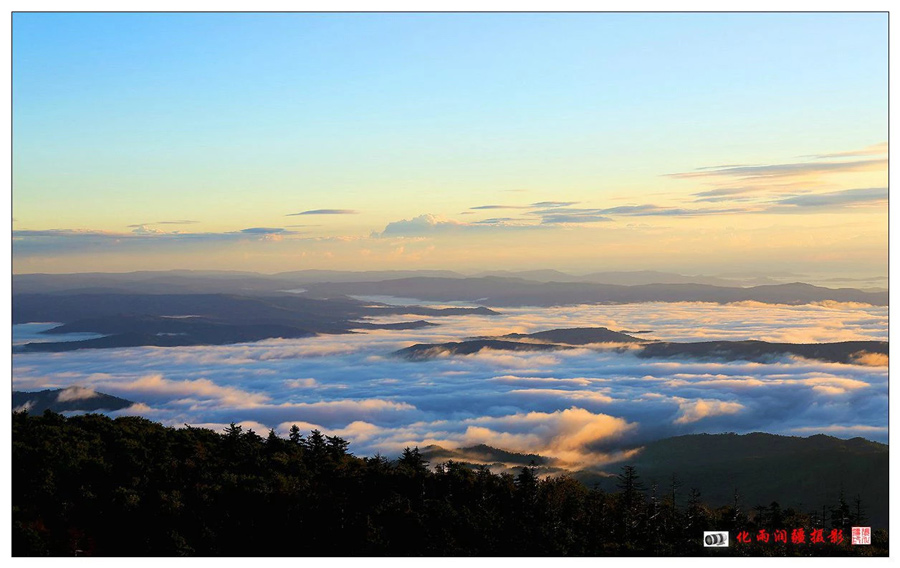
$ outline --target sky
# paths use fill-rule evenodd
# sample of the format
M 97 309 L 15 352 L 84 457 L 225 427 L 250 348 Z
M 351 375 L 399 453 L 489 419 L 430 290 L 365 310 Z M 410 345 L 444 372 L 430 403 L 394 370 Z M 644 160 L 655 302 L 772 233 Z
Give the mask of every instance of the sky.
M 13 14 L 13 270 L 18 273 L 195 268 L 273 272 L 311 268 L 341 269 L 440 268 L 462 270 L 551 268 L 583 273 L 601 270 L 665 270 L 689 274 L 789 270 L 864 277 L 887 274 L 888 27 L 886 13 L 769 14 Z

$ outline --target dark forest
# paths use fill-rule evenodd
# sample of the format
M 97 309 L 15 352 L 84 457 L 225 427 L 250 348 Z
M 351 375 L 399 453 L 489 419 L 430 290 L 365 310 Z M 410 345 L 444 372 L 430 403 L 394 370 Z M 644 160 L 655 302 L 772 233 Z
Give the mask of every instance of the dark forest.
M 823 504 L 824 517 L 781 508 L 776 501 L 748 506 L 736 496 L 734 505 L 712 509 L 686 481 L 674 476 L 668 487 L 646 486 L 634 466 L 621 466 L 615 493 L 591 488 L 567 476 L 542 476 L 536 467 L 523 467 L 518 475 L 491 473 L 487 467 L 449 461 L 429 465 L 417 448 L 408 448 L 394 461 L 381 456 L 360 458 L 350 454 L 347 441 L 315 430 L 304 436 L 295 426 L 287 440 L 270 431 L 266 437 L 232 424 L 223 434 L 200 428 L 171 428 L 137 417 L 112 418 L 95 414 L 67 417 L 47 411 L 42 415 L 13 413 L 13 555 L 18 556 L 48 555 L 143 556 L 628 556 L 772 555 L 781 556 L 888 555 L 887 531 L 875 530 L 871 546 L 851 546 L 849 528 L 865 522 L 865 504 L 842 496 L 837 503 Z M 703 548 L 703 530 L 729 530 L 732 543 L 728 548 Z

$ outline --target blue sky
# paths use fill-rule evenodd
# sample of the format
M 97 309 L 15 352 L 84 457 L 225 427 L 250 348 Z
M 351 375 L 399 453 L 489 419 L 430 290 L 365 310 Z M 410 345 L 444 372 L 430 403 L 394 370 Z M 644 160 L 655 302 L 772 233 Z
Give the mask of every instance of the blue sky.
M 208 261 L 210 268 L 357 267 L 362 257 L 375 265 L 434 266 L 442 259 L 465 269 L 462 250 L 433 236 L 418 258 L 390 257 L 404 243 L 364 242 L 394 222 L 429 216 L 461 225 L 498 218 L 472 216 L 470 208 L 490 204 L 520 207 L 553 199 L 599 210 L 630 204 L 678 208 L 694 194 L 715 188 L 666 175 L 729 164 L 769 165 L 808 162 L 816 155 L 856 152 L 887 141 L 887 15 L 879 14 L 16 14 L 13 18 L 14 229 L 24 231 L 13 256 L 19 270 L 66 271 L 86 263 L 99 270 L 177 267 Z M 877 208 L 807 212 L 787 222 L 754 212 L 754 218 L 681 220 L 647 230 L 667 230 L 673 245 L 687 251 L 677 261 L 696 270 L 715 268 L 691 261 L 689 238 L 701 231 L 785 231 L 783 241 L 800 230 L 845 235 L 846 258 L 835 263 L 835 271 L 846 270 L 850 257 L 869 259 L 855 271 L 886 270 L 887 210 L 883 200 Z M 163 246 L 113 252 L 74 242 L 78 234 L 39 236 L 36 231 L 75 231 L 130 236 L 141 226 L 170 234 L 176 220 L 195 221 L 177 230 L 210 237 L 263 227 L 298 233 L 276 251 L 224 238 L 214 252 L 182 246 L 177 256 Z M 864 170 L 792 181 L 795 195 L 781 184 L 767 198 L 886 187 L 886 165 Z M 613 251 L 633 238 L 609 233 L 626 225 L 615 219 L 601 228 L 571 224 L 539 239 L 559 243 L 571 238 Z M 631 264 L 616 259 L 621 268 L 655 268 L 659 261 L 636 244 Z M 585 250 L 562 260 L 558 268 L 589 268 L 589 253 Z M 356 214 L 316 215 L 313 222 L 287 214 L 335 208 Z M 320 251 L 324 239 L 356 239 L 358 246 Z M 769 256 L 782 265 L 795 264 L 802 249 Z M 496 254 L 470 257 L 471 269 L 497 262 Z M 498 226 L 529 222 L 507 210 Z M 505 257 L 508 268 L 533 262 L 535 258 Z M 857 243 L 859 227 L 880 227 Z M 240 266 L 240 255 L 270 259 Z M 519 231 L 518 242 L 535 243 L 533 233 Z

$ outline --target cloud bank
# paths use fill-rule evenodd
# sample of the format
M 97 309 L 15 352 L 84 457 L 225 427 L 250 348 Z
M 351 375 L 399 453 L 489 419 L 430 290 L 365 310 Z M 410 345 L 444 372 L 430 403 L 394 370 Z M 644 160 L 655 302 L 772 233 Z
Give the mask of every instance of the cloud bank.
M 515 353 L 490 351 L 413 363 L 387 355 L 412 343 L 453 341 L 465 337 L 588 325 L 650 330 L 646 337 L 668 340 L 755 339 L 794 341 L 828 341 L 887 338 L 887 309 L 851 304 L 793 306 L 727 305 L 680 303 L 505 310 L 501 316 L 455 316 L 440 319 L 442 325 L 416 330 L 380 330 L 364 333 L 222 346 L 88 350 L 57 354 L 16 354 L 13 358 L 13 386 L 17 391 L 70 387 L 67 396 L 82 397 L 95 390 L 138 402 L 119 414 L 137 414 L 174 426 L 188 424 L 219 428 L 233 421 L 261 431 L 271 427 L 284 435 L 293 423 L 340 435 L 351 441 L 354 453 L 396 455 L 407 445 L 456 447 L 483 443 L 515 451 L 543 453 L 567 467 L 602 467 L 660 437 L 700 432 L 761 431 L 795 435 L 821 432 L 887 441 L 888 373 L 885 366 L 843 365 L 786 357 L 771 364 L 657 359 L 639 359 L 627 352 L 588 348 L 549 353 Z

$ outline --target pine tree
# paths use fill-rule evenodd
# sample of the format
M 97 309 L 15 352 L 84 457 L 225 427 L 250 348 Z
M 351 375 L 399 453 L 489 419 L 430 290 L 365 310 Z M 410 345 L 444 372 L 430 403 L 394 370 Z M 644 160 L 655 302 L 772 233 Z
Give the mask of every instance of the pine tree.
M 295 424 L 290 428 L 289 435 L 289 440 L 293 443 L 299 445 L 303 445 L 304 441 L 304 437 L 300 433 L 300 428 Z
M 854 513 L 851 518 L 852 526 L 862 526 L 864 522 L 868 520 L 862 502 L 860 494 L 858 494 L 854 500 Z
M 334 459 L 337 460 L 346 455 L 349 444 L 349 442 L 338 436 L 326 436 L 326 449 L 329 456 Z
M 415 473 L 425 473 L 427 470 L 427 466 L 428 462 L 422 457 L 417 446 L 412 449 L 406 447 L 398 461 L 398 465 L 408 469 Z
M 621 490 L 620 496 L 622 505 L 621 517 L 622 521 L 621 529 L 624 543 L 629 544 L 635 533 L 640 520 L 640 515 L 644 500 L 643 493 L 644 487 L 634 466 L 624 465 L 618 477 L 617 487 Z

